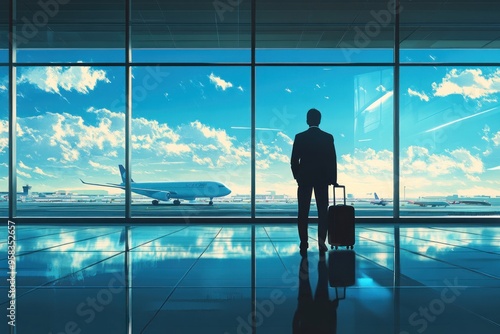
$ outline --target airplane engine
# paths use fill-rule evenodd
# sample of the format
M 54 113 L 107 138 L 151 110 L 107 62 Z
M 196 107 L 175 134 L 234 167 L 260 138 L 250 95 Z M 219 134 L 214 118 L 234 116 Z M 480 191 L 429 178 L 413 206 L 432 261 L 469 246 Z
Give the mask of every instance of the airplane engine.
M 166 192 L 157 192 L 151 195 L 153 196 L 150 197 L 156 198 L 154 199 L 165 201 L 169 201 L 170 199 L 170 193 Z

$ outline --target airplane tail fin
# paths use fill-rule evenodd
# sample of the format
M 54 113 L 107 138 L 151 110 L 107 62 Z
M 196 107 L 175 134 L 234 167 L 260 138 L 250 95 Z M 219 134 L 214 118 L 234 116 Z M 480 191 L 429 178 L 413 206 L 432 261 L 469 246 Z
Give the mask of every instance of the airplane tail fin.
M 123 165 L 120 164 L 119 167 L 121 178 L 124 185 L 126 181 L 126 171 Z M 134 182 L 132 178 L 131 181 L 132 182 Z
M 379 198 L 376 192 L 374 194 L 375 199 L 378 200 Z

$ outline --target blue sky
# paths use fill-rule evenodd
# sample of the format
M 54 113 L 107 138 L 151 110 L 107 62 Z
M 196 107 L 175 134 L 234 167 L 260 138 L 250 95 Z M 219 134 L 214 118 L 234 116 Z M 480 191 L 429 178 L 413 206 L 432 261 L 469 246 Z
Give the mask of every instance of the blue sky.
M 375 191 L 385 197 L 392 197 L 392 69 L 384 67 L 259 67 L 256 72 L 257 148 L 257 194 L 272 190 L 294 196 L 296 188 L 288 165 L 294 134 L 306 129 L 305 112 L 314 106 L 324 113 L 321 128 L 335 135 L 339 165 L 339 181 L 348 185 L 348 191 L 358 197 L 366 197 Z M 217 180 L 227 184 L 234 194 L 250 194 L 250 69 L 244 66 L 194 67 L 148 67 L 133 68 L 133 95 L 132 156 L 133 178 L 137 180 Z M 413 197 L 428 195 L 500 195 L 500 120 L 499 116 L 500 68 L 469 66 L 465 67 L 402 67 L 401 75 L 401 185 L 406 187 L 406 195 Z M 78 190 L 85 189 L 78 178 L 93 182 L 119 182 L 117 165 L 124 161 L 124 69 L 120 67 L 75 66 L 71 67 L 19 67 L 18 72 L 18 184 L 32 184 L 33 191 Z M 3 114 L 0 132 L 0 149 L 2 188 L 7 189 L 7 74 L 5 68 L 0 74 L 0 103 Z

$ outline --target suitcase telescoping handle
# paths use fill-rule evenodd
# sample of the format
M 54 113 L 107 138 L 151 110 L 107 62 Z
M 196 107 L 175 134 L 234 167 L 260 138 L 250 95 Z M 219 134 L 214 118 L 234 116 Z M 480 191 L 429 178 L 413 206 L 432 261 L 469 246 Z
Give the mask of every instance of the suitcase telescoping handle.
M 343 195 L 344 205 L 346 205 L 346 199 L 345 186 L 343 185 L 333 185 L 333 203 L 334 207 L 336 205 L 336 201 L 335 190 L 337 188 L 342 188 L 343 190 Z

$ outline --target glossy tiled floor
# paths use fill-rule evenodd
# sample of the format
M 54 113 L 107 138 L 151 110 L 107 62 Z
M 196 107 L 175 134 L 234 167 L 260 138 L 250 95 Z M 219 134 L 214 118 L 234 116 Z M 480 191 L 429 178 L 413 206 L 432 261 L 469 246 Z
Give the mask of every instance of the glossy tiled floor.
M 310 247 L 307 259 L 302 259 L 298 252 L 296 228 L 293 224 L 276 226 L 248 225 L 199 226 L 193 225 L 152 227 L 142 226 L 132 227 L 128 230 L 118 227 L 16 227 L 17 305 L 15 316 L 17 333 L 72 333 L 128 333 L 127 323 L 131 324 L 131 333 L 309 333 L 500 333 L 500 228 L 432 227 L 414 227 L 398 228 L 372 225 L 358 226 L 353 258 L 347 250 L 330 251 L 323 259 L 319 257 L 315 241 L 316 227 L 310 227 Z M 10 333 L 6 311 L 9 304 L 7 280 L 0 280 L 0 304 L 3 316 L 0 333 Z M 8 273 L 7 242 L 0 243 L 0 267 L 3 273 Z M 344 290 L 331 284 L 349 284 L 350 275 L 353 283 Z M 0 235 L 2 241 L 7 240 L 7 228 Z M 126 283 L 127 272 L 130 276 L 129 290 Z M 130 251 L 124 252 L 128 238 Z

